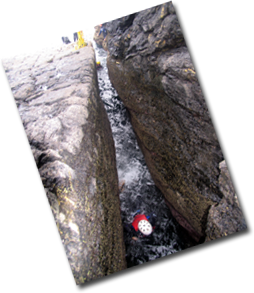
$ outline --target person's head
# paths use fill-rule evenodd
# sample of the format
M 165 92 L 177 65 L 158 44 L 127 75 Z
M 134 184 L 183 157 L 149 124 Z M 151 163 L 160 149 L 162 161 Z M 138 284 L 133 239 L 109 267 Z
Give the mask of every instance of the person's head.
M 143 234 L 147 236 L 151 234 L 153 229 L 152 228 L 151 224 L 146 220 L 141 220 L 140 222 L 139 220 L 138 227 L 139 231 Z

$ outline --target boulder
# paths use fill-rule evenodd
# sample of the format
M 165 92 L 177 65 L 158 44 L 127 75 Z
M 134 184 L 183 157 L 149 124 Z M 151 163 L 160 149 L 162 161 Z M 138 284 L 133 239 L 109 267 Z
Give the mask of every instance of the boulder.
M 207 218 L 210 207 L 219 203 L 223 197 L 218 178 L 220 174 L 219 163 L 224 159 L 197 77 L 195 69 L 190 57 L 172 2 L 166 3 L 108 23 L 105 25 L 109 33 L 107 43 L 108 56 L 107 61 L 109 76 L 121 99 L 129 111 L 132 125 L 137 137 L 138 142 L 143 153 L 148 167 L 155 183 L 164 195 L 167 203 L 176 219 L 190 234 L 196 242 L 203 242 L 206 236 Z
M 114 144 L 110 126 L 103 104 L 99 96 L 94 50 L 90 45 L 77 51 L 73 51 L 73 45 L 69 44 L 57 49 L 48 50 L 33 56 L 24 56 L 2 61 L 4 66 L 28 140 L 46 192 L 76 283 L 80 284 L 112 273 L 126 268 L 122 226 L 120 212 L 119 196 Z

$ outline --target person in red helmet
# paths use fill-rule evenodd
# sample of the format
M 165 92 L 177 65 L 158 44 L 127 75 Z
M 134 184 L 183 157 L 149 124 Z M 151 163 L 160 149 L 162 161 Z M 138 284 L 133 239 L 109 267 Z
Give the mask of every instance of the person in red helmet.
M 152 216 L 147 216 L 144 214 L 140 214 L 140 210 L 139 210 L 134 214 L 134 218 L 131 224 L 131 228 L 129 225 L 124 227 L 128 230 L 128 231 L 133 237 L 131 238 L 137 238 L 137 237 L 141 238 L 142 237 L 146 237 L 151 235 L 155 228 L 154 224 L 155 222 L 155 217 L 154 213 Z

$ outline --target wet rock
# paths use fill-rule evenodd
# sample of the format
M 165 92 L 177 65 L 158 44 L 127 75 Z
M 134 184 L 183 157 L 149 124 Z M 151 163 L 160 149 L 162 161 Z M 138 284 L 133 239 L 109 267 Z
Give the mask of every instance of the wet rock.
M 112 42 L 116 41 L 118 47 L 119 44 L 118 41 L 121 37 L 119 35 L 123 34 L 129 27 L 132 24 L 135 17 L 136 13 L 130 15 L 111 21 L 113 22 L 104 23 L 103 25 L 107 30 L 107 36 L 105 41 L 102 33 L 99 37 L 100 27 L 101 29 L 100 25 L 96 26 L 95 29 L 94 38 L 93 38 L 96 43 L 98 47 L 102 48 L 103 46 L 104 50 L 107 50 L 109 49 L 119 51 L 119 49 L 116 50 L 116 48 L 110 45 L 108 47 L 108 39 L 111 43 Z M 116 36 L 116 38 L 114 41 L 114 36 Z M 116 55 L 117 57 L 117 53 L 115 53 Z
M 61 48 L 42 52 L 35 56 L 24 56 L 2 61 L 30 144 L 45 189 L 76 283 L 80 284 L 112 273 L 126 268 L 120 210 L 118 180 L 115 159 L 115 150 L 110 125 L 102 102 L 99 96 L 94 50 L 89 46 L 73 52 L 73 45 L 66 45 Z
M 190 57 L 172 2 L 164 4 L 148 9 L 127 17 L 110 22 L 105 25 L 109 32 L 107 42 L 108 58 L 107 62 L 110 79 L 122 100 L 129 111 L 133 128 L 151 174 L 156 185 L 161 190 L 172 213 L 181 225 L 189 232 L 196 242 L 204 241 L 208 215 L 210 207 L 219 203 L 223 197 L 218 178 L 220 174 L 219 164 L 224 158 L 208 111 L 197 77 L 196 72 Z

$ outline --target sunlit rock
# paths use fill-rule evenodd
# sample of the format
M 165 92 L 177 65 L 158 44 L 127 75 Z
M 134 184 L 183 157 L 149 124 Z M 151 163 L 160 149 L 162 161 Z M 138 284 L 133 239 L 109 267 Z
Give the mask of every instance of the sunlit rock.
M 73 45 L 67 45 L 61 48 L 45 51 L 33 56 L 17 57 L 3 62 L 4 66 L 38 169 L 49 200 L 50 204 L 76 283 L 80 284 L 112 273 L 126 268 L 120 211 L 118 181 L 115 160 L 115 150 L 110 125 L 102 102 L 99 96 L 94 51 L 90 45 L 74 52 Z

